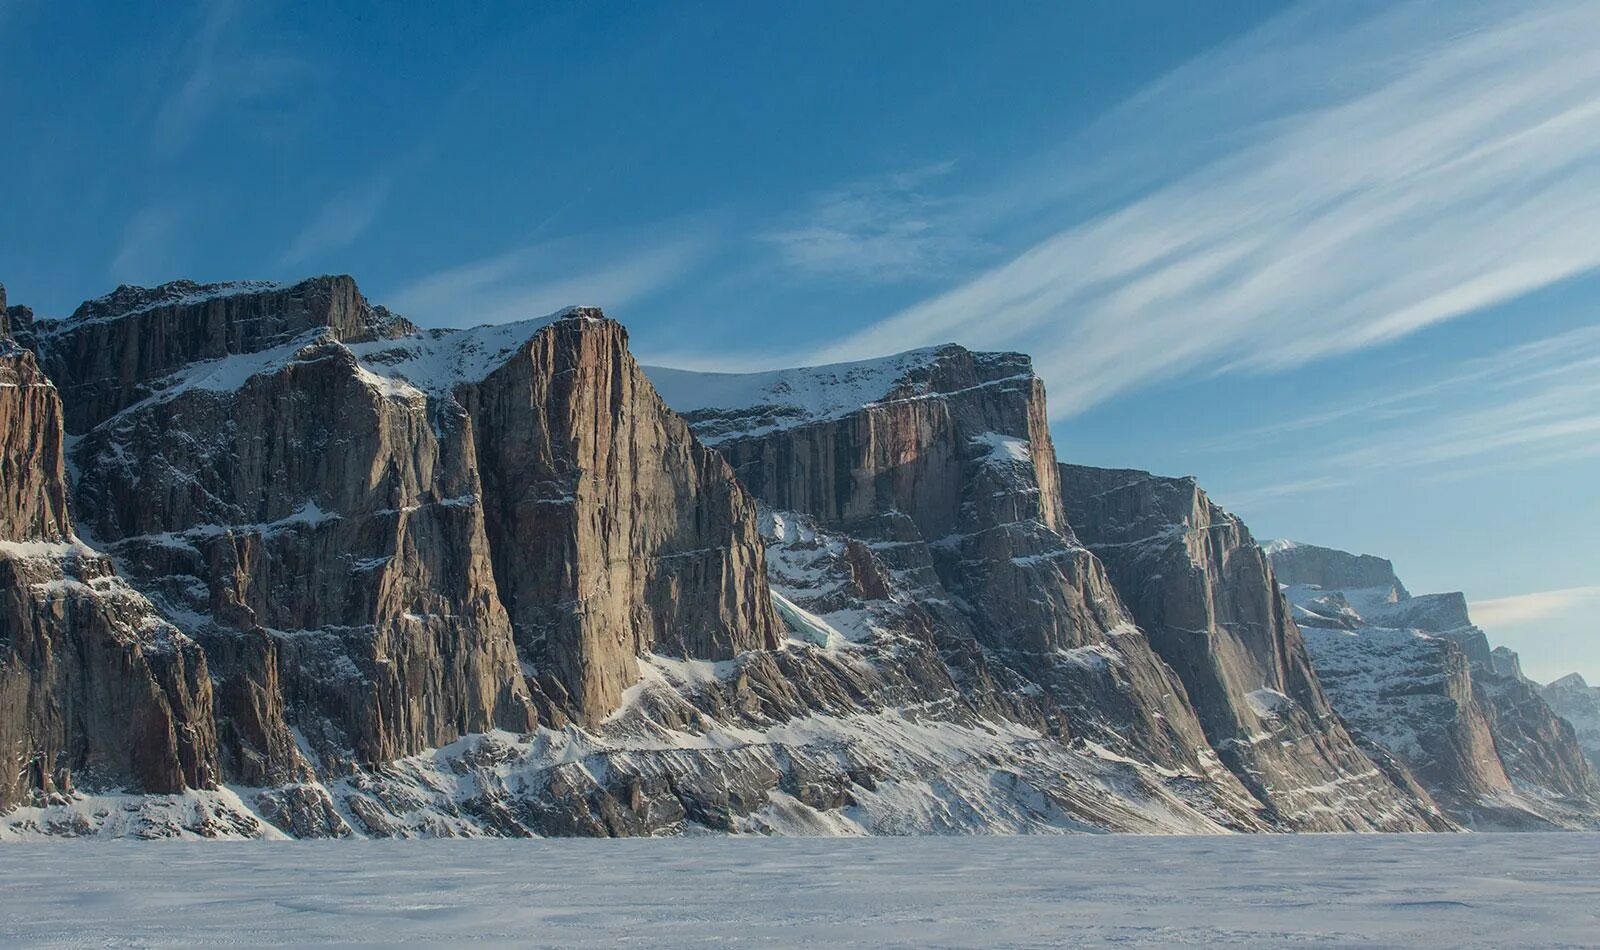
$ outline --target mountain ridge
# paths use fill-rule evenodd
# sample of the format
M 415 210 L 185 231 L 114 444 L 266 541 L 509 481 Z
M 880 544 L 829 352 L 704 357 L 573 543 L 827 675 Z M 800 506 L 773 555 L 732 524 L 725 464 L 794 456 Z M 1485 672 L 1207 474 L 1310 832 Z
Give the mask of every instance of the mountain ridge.
M 251 282 L 122 287 L 57 321 L 7 306 L 1 369 L 27 384 L 0 388 L 7 465 L 39 488 L 1 497 L 0 602 L 33 639 L 0 642 L 0 743 L 29 750 L 0 794 L 0 837 L 99 834 L 153 837 L 763 833 L 810 834 L 1122 831 L 1443 830 L 1457 826 L 1405 759 L 1346 730 L 1334 693 L 1325 694 L 1265 552 L 1189 478 L 1082 490 L 1099 470 L 1057 464 L 1041 383 L 1026 356 L 940 346 L 864 363 L 721 377 L 638 366 L 623 327 L 596 308 L 575 307 L 518 324 L 427 331 L 367 300 L 348 276 L 282 284 Z M 151 708 L 152 738 L 125 741 L 110 721 L 82 718 L 76 683 L 124 683 Z M 1563 739 L 1514 684 L 1495 728 L 1526 733 L 1525 748 Z M 90 666 L 41 673 L 30 647 L 91 658 Z M 61 647 L 87 635 L 116 646 L 104 659 Z M 1180 636 L 1191 613 L 1207 633 L 1198 652 Z M 1569 763 L 1561 756 L 1519 766 L 1541 776 Z

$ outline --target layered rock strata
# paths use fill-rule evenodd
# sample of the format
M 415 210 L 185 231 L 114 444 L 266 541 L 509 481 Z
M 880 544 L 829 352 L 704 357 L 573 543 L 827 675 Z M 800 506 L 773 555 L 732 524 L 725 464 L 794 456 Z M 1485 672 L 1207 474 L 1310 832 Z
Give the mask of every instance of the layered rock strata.
M 206 648 L 193 650 L 204 707 L 195 757 L 207 766 L 145 785 L 161 792 L 225 779 L 247 786 L 285 786 L 377 765 L 489 729 L 528 731 L 540 721 L 602 720 L 639 674 L 635 655 L 653 650 L 719 659 L 776 643 L 778 626 L 761 573 L 762 547 L 753 502 L 654 395 L 626 350 L 626 332 L 594 310 L 484 332 L 426 333 L 363 299 L 349 278 L 319 278 L 293 286 L 172 284 L 150 290 L 124 287 L 61 321 L 29 321 L 27 340 L 65 382 L 66 410 L 45 378 L 22 396 L 12 427 L 38 427 L 54 469 L 22 468 L 11 521 L 56 525 L 51 540 L 66 535 L 61 420 L 74 434 L 75 501 L 87 536 L 109 551 L 164 614 Z M 133 742 L 126 755 L 160 757 L 151 743 Z M 18 363 L 33 373 L 33 354 L 16 347 Z

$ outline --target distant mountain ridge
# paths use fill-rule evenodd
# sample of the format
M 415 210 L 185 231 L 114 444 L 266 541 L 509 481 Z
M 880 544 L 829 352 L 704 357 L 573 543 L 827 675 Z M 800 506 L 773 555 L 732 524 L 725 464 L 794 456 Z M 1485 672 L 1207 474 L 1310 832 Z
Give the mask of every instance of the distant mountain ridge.
M 638 366 L 622 326 L 595 308 L 573 307 L 530 322 L 427 331 L 365 299 L 348 276 L 301 281 L 123 287 L 56 321 L 0 304 L 0 745 L 13 760 L 0 782 L 0 836 L 249 837 L 627 835 L 701 832 L 815 834 L 1448 830 L 1457 827 L 1583 827 L 1600 811 L 1600 791 L 1570 729 L 1466 619 L 1464 600 L 1410 596 L 1386 562 L 1256 541 L 1191 480 L 1059 464 L 1049 431 L 1044 388 L 1026 356 L 941 346 L 859 363 L 752 374 L 703 374 Z M 1371 721 L 1367 709 L 1393 686 L 1439 694 L 1439 715 Z M 1387 659 L 1375 684 L 1349 668 L 1375 650 Z M 1476 752 L 1499 768 L 1451 766 Z
M 1588 827 L 1600 819 L 1600 778 L 1586 759 L 1574 728 L 1546 700 L 1544 690 L 1522 676 L 1517 654 L 1502 646 L 1491 649 L 1485 633 L 1471 622 L 1465 597 L 1458 592 L 1411 596 L 1385 560 L 1310 545 L 1279 541 L 1267 546 L 1320 676 L 1343 715 L 1360 736 L 1403 759 L 1454 819 L 1475 827 Z
M 1600 770 L 1600 687 L 1590 686 L 1580 674 L 1573 673 L 1558 679 L 1543 687 L 1540 694 L 1552 709 L 1574 726 L 1578 741 L 1595 769 Z

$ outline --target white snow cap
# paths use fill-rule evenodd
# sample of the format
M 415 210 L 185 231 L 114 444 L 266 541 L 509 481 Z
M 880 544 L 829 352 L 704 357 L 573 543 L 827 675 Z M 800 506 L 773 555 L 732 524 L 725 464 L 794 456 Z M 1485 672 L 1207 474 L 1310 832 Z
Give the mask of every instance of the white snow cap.
M 953 354 L 968 354 L 981 365 L 994 366 L 1015 362 L 1020 370 L 1002 378 L 986 379 L 983 384 L 1032 379 L 1031 363 L 1021 354 L 972 352 L 952 343 L 867 360 L 751 373 L 724 373 L 692 371 L 649 365 L 642 367 L 662 397 L 674 411 L 703 418 L 693 421 L 698 437 L 708 444 L 841 418 L 859 410 L 892 399 L 906 399 L 937 395 L 931 384 L 921 385 L 914 376 Z M 704 416 L 726 416 L 731 424 L 715 426 L 703 423 Z

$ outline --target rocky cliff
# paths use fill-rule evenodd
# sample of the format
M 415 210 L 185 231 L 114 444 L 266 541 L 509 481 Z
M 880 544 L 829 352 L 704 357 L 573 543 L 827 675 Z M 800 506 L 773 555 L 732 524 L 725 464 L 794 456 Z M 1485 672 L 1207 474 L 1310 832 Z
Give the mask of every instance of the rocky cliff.
M 1249 532 L 1186 481 L 1057 465 L 1041 385 L 1025 356 L 940 347 L 864 363 L 737 376 L 641 369 L 622 326 L 591 307 L 494 327 L 426 331 L 366 299 L 347 276 L 284 285 L 254 282 L 123 287 L 56 320 L 0 305 L 0 750 L 11 764 L 0 780 L 0 835 L 241 836 L 629 835 L 716 832 L 809 834 L 1123 831 L 1422 830 L 1452 827 L 1417 781 L 1427 770 L 1361 731 L 1352 740 L 1323 687 Z M 1414 640 L 1454 657 L 1447 700 L 1482 716 L 1465 739 L 1517 735 L 1521 756 L 1497 746 L 1483 796 L 1539 794 L 1544 824 L 1572 824 L 1585 773 L 1569 770 L 1564 735 L 1527 700 L 1520 675 L 1492 684 L 1471 662 L 1507 663 L 1456 627 Z M 1380 609 L 1448 627 L 1465 605 L 1411 597 L 1394 578 Z M 1314 614 L 1347 634 L 1367 630 L 1366 601 Z M 1325 580 L 1393 579 L 1383 564 Z M 1554 819 L 1557 779 L 1573 787 Z
M 653 650 L 718 660 L 776 643 L 778 626 L 761 573 L 762 547 L 754 506 L 725 469 L 656 398 L 626 350 L 626 332 L 593 310 L 483 332 L 425 333 L 364 300 L 348 277 L 292 285 L 176 283 L 153 289 L 124 287 L 59 321 L 31 321 L 26 339 L 64 384 L 11 387 L 23 395 L 9 429 L 37 430 L 42 450 L 11 436 L 6 443 L 48 464 L 21 469 L 15 519 L 52 541 L 66 536 L 61 422 L 74 434 L 75 503 L 84 528 L 152 602 L 166 640 L 189 645 L 192 714 L 198 767 L 143 784 L 156 792 L 226 782 L 265 788 L 264 805 L 303 832 L 337 833 L 345 827 L 322 789 L 305 786 L 498 728 L 524 732 L 546 722 L 602 720 L 639 675 L 635 656 Z M 137 767 L 160 771 L 153 742 L 123 744 Z M 14 362 L 33 373 L 34 354 L 19 349 Z
M 1062 465 L 1061 472 L 1067 515 L 1079 534 L 1107 566 L 1117 590 L 1160 655 L 1177 672 L 1197 710 L 1210 742 L 1243 783 L 1286 824 L 1312 828 L 1340 827 L 1337 815 L 1362 814 L 1378 827 L 1403 827 L 1426 797 L 1402 768 L 1377 749 L 1361 750 L 1329 705 L 1268 559 L 1241 521 L 1214 504 L 1192 478 L 1158 477 L 1145 472 Z
M 117 576 L 109 561 L 76 537 L 67 504 L 62 403 L 57 389 L 36 365 L 34 355 L 9 337 L 0 338 L 0 757 L 0 809 L 62 800 L 80 786 L 114 786 L 151 793 L 213 788 L 220 779 L 214 737 L 212 685 L 203 651 Z M 198 799 L 191 826 L 216 831 L 225 829 Z M 27 314 L 12 309 L 5 329 Z M 6 312 L 4 291 L 0 288 L 0 312 Z
M 1472 623 L 1461 593 L 1409 596 L 1385 560 L 1302 544 L 1275 541 L 1268 548 L 1303 630 L 1313 663 L 1336 708 L 1363 739 L 1390 751 L 1414 771 L 1448 814 L 1469 825 L 1490 828 L 1593 827 L 1600 823 L 1600 782 L 1580 750 L 1574 730 L 1540 696 L 1537 687 L 1523 679 L 1514 654 L 1502 647 L 1492 651 L 1484 633 Z M 1322 585 L 1353 580 L 1368 586 L 1333 588 Z
M 1579 743 L 1593 767 L 1600 771 L 1600 687 L 1589 686 L 1582 676 L 1573 673 L 1554 681 L 1541 689 L 1540 694 L 1553 711 L 1573 725 Z
M 597 311 L 576 308 L 524 324 L 425 332 L 363 298 L 348 277 L 283 286 L 254 283 L 123 288 L 59 321 L 14 314 L 18 359 L 51 367 L 66 399 L 31 407 L 17 425 L 55 436 L 33 483 L 55 490 L 13 494 L 14 518 L 73 545 L 69 507 L 99 550 L 95 587 L 116 590 L 149 655 L 178 657 L 147 676 L 166 689 L 170 742 L 90 722 L 88 733 L 127 760 L 78 770 L 88 783 L 64 796 L 65 774 L 25 773 L 0 834 L 508 835 L 669 833 L 691 828 L 816 833 L 1110 829 L 1199 832 L 1270 827 L 1264 812 L 1213 758 L 1177 684 L 1131 627 L 1095 560 L 1064 531 L 1039 387 L 1025 368 L 972 357 L 939 368 L 947 388 L 1011 385 L 953 425 L 945 406 L 883 444 L 951 463 L 908 466 L 901 503 L 944 478 L 951 513 L 926 503 L 902 519 L 888 512 L 870 544 L 801 515 L 765 514 L 726 462 L 665 405 L 627 351 L 626 331 Z M 44 705 L 78 702 L 58 677 L 34 692 Z M 942 577 L 979 578 L 941 601 L 921 599 Z M 22 720 L 23 743 L 53 742 L 48 727 Z M 984 604 L 1004 623 L 978 623 L 971 604 Z M 51 611 L 33 602 L 19 609 L 34 624 Z M 997 664 L 990 651 L 1044 659 Z M 65 623 L 80 634 L 94 625 L 74 614 Z M 1036 464 L 1023 442 L 1047 447 Z
M 1066 735 L 1078 734 L 1132 758 L 1202 774 L 1220 757 L 1232 773 L 1208 778 L 1231 795 L 1245 789 L 1252 809 L 1274 827 L 1315 829 L 1411 829 L 1447 824 L 1392 762 L 1389 775 L 1358 749 L 1329 711 L 1292 633 L 1281 629 L 1282 606 L 1258 550 L 1253 608 L 1259 630 L 1242 621 L 1196 660 L 1170 624 L 1152 632 L 1140 607 L 1161 624 L 1158 597 L 1137 587 L 1131 560 L 1125 586 L 1087 549 L 1073 529 L 1078 514 L 1060 493 L 1073 468 L 1058 468 L 1047 428 L 1043 389 L 1025 357 L 943 347 L 864 363 L 734 377 L 650 370 L 666 397 L 724 455 L 751 490 L 779 512 L 794 509 L 878 556 L 919 603 L 931 605 L 939 625 L 999 666 L 1034 684 Z M 1163 511 L 1122 540 L 1170 532 L 1187 514 Z
M 1273 539 L 1264 545 L 1277 573 L 1284 583 L 1316 586 L 1328 590 L 1355 589 L 1381 591 L 1390 603 L 1408 599 L 1410 595 L 1396 574 L 1391 561 L 1371 555 L 1355 555 L 1333 549 L 1282 539 Z
M 537 334 L 518 356 L 481 380 L 458 390 L 474 429 L 485 516 L 498 586 L 528 660 L 544 672 L 540 683 L 564 714 L 590 723 L 612 712 L 637 676 L 632 658 L 648 652 L 726 660 L 744 651 L 776 647 L 780 631 L 763 576 L 763 547 L 752 503 L 720 458 L 693 439 L 683 421 L 666 409 L 628 352 L 625 330 L 596 311 L 574 311 Z

